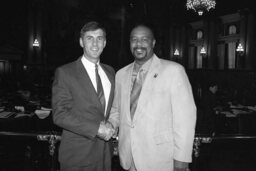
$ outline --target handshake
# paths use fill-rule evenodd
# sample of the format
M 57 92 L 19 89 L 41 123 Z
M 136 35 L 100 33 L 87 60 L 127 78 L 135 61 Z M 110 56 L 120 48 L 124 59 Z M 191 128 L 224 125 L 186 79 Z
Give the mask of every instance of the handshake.
M 111 137 L 115 138 L 117 135 L 117 129 L 114 128 L 112 124 L 108 121 L 102 121 L 100 124 L 100 126 L 98 130 L 97 136 L 100 138 L 106 140 L 104 141 L 108 141 Z

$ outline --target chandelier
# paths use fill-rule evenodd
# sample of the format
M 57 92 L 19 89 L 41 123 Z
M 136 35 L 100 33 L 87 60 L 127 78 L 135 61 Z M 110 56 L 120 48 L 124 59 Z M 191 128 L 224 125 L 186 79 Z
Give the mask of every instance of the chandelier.
M 188 11 L 190 9 L 191 9 L 198 13 L 198 15 L 201 15 L 199 16 L 203 15 L 203 12 L 207 10 L 208 11 L 212 8 L 214 9 L 216 4 L 215 0 L 187 0 L 186 6 Z

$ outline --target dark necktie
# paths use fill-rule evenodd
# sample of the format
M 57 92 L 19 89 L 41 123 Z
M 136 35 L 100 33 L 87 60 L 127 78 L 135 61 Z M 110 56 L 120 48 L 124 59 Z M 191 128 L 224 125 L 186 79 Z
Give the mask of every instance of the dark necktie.
M 102 84 L 101 79 L 98 72 L 98 66 L 96 63 L 95 68 L 96 79 L 97 89 L 97 94 L 99 98 L 101 104 L 105 112 L 105 102 L 106 104 L 105 100 L 103 88 Z
M 133 119 L 134 115 L 137 105 L 140 94 L 142 87 L 143 79 L 143 75 L 142 70 L 138 70 L 140 71 L 138 72 L 136 77 L 133 83 L 133 86 L 131 91 L 130 100 L 130 109 L 131 119 Z

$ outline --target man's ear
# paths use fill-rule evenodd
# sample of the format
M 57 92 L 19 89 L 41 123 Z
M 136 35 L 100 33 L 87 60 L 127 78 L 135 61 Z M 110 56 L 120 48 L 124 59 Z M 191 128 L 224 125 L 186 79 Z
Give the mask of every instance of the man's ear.
M 153 45 L 153 49 L 155 46 L 156 40 L 154 39 L 152 43 Z
M 79 38 L 79 42 L 81 47 L 83 48 L 84 47 L 83 43 L 82 38 Z
M 106 39 L 104 42 L 104 49 L 106 45 Z

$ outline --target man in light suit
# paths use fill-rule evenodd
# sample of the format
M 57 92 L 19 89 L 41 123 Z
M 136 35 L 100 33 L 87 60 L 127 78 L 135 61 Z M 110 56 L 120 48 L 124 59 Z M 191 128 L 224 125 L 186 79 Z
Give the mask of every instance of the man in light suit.
M 112 125 L 107 122 L 114 95 L 114 69 L 107 65 L 100 63 L 100 56 L 106 44 L 106 31 L 98 22 L 90 22 L 85 24 L 81 30 L 79 39 L 80 45 L 83 49 L 83 55 L 75 61 L 60 67 L 56 69 L 54 82 L 52 88 L 52 96 L 53 118 L 54 123 L 63 129 L 59 151 L 60 171 L 111 171 L 111 153 L 110 143 L 106 141 L 112 136 L 113 130 Z
M 183 171 L 188 170 L 188 163 L 192 161 L 192 151 L 196 118 L 196 107 L 194 101 L 190 83 L 183 67 L 177 63 L 161 59 L 156 56 L 153 51 L 156 41 L 152 29 L 145 24 L 139 24 L 132 29 L 130 36 L 130 49 L 135 59 L 135 61 L 117 72 L 115 82 L 115 94 L 109 120 L 117 130 L 119 126 L 119 133 L 118 137 L 119 143 L 119 155 L 121 166 L 125 169 L 131 171 Z M 135 95 L 139 95 L 136 101 L 134 99 L 133 90 L 136 84 L 136 79 L 141 80 L 142 86 L 140 92 L 136 92 Z

